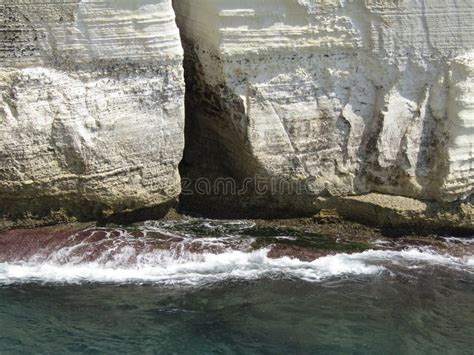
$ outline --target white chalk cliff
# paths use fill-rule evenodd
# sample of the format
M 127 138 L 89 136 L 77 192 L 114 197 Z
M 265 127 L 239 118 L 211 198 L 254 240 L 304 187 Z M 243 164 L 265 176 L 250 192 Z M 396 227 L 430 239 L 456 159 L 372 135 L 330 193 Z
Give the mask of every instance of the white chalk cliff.
M 255 174 L 297 181 L 312 181 L 311 193 L 336 196 L 377 192 L 445 202 L 464 200 L 474 192 L 474 35 L 474 2 L 468 0 L 175 0 L 174 5 L 187 56 L 186 65 L 190 90 L 188 104 L 193 115 L 194 128 L 200 134 L 194 150 L 211 150 L 206 146 L 219 146 L 222 153 L 217 159 L 235 176 L 251 176 Z M 189 152 L 191 162 L 200 152 Z
M 184 83 L 182 63 L 183 53 L 172 7 L 171 0 L 28 1 L 12 0 L 0 3 L 0 199 L 4 213 L 32 210 L 37 211 L 62 207 L 79 210 L 90 217 L 92 213 L 105 214 L 159 205 L 177 197 L 180 192 L 179 164 L 184 146 Z
M 64 207 L 73 214 L 106 215 L 166 204 L 180 195 L 180 175 L 177 167 L 185 153 L 184 170 L 191 178 L 225 176 L 242 178 L 258 176 L 309 186 L 306 196 L 280 196 L 269 203 L 259 196 L 267 208 L 290 208 L 297 203 L 310 206 L 317 197 L 344 196 L 378 193 L 446 203 L 472 200 L 474 187 L 474 1 L 470 0 L 70 0 L 12 0 L 0 2 L 0 214 L 40 213 Z M 186 149 L 184 149 L 185 82 L 186 75 Z

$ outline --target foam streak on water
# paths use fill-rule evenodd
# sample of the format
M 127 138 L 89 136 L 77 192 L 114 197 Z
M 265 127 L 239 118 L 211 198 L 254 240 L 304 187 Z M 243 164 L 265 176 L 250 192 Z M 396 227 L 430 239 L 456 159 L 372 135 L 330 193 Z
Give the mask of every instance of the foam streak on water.
M 31 282 L 68 283 L 100 282 L 109 283 L 154 283 L 180 285 L 199 285 L 231 279 L 249 280 L 267 277 L 272 278 L 295 278 L 311 282 L 315 282 L 334 277 L 349 277 L 353 275 L 373 275 L 390 271 L 393 266 L 412 268 L 420 268 L 434 266 L 452 267 L 474 273 L 474 264 L 472 258 L 464 259 L 441 255 L 428 251 L 413 249 L 398 252 L 392 251 L 368 251 L 351 255 L 341 254 L 323 257 L 312 262 L 306 262 L 287 257 L 272 259 L 267 257 L 267 248 L 250 252 L 230 251 L 219 253 L 186 254 L 178 257 L 167 251 L 161 251 L 144 255 L 133 264 L 123 263 L 135 250 L 123 250 L 124 255 L 118 255 L 115 259 L 104 264 L 99 261 L 67 264 L 48 261 L 44 262 L 17 262 L 0 264 L 0 284 L 25 283 Z

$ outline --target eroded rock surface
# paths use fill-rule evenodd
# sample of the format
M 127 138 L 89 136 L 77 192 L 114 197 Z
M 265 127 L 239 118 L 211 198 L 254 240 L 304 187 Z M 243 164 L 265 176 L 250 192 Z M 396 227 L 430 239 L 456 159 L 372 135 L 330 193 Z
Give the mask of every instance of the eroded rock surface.
M 189 117 L 185 169 L 192 178 L 198 177 L 195 171 L 201 167 L 201 174 L 243 178 L 256 175 L 310 186 L 309 196 L 343 196 L 375 192 L 443 202 L 467 200 L 474 190 L 474 36 L 474 9 L 470 0 L 377 1 L 373 0 L 261 0 L 257 1 L 219 0 L 175 0 L 174 4 L 186 54 Z M 262 206 L 270 208 L 294 205 L 296 200 L 304 201 L 298 207 L 311 208 L 306 196 L 285 195 L 263 201 Z
M 12 1 L 0 2 L 0 213 L 15 216 L 28 211 L 38 215 L 47 214 L 49 210 L 63 208 L 72 213 L 91 217 L 160 205 L 176 198 L 180 192 L 180 180 L 177 167 L 181 159 L 184 145 L 184 84 L 182 62 L 182 49 L 170 0 L 92 1 Z
M 181 170 L 187 182 L 182 200 L 207 216 L 211 210 L 229 217 L 242 216 L 242 210 L 249 217 L 312 213 L 322 208 L 335 209 L 349 217 L 357 211 L 363 218 L 378 219 L 381 211 L 389 225 L 424 219 L 444 228 L 454 225 L 473 229 L 474 153 L 474 9 L 471 0 L 172 0 L 181 34 L 181 43 L 171 0 L 59 0 L 33 1 L 11 0 L 0 3 L 0 216 L 32 218 L 49 214 L 51 220 L 63 220 L 63 213 L 95 218 L 166 205 L 180 194 L 179 164 L 184 146 L 184 70 L 187 78 L 186 151 Z M 207 185 L 197 194 L 195 184 L 201 177 Z M 209 185 L 209 179 L 232 178 L 221 182 Z M 406 208 L 405 201 L 413 201 L 413 209 Z

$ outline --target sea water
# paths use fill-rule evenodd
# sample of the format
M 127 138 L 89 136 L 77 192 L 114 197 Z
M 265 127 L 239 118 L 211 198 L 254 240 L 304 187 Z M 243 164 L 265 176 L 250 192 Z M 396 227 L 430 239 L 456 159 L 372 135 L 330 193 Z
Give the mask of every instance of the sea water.
M 290 256 L 269 258 L 270 243 L 259 243 L 259 237 L 287 243 L 297 241 L 300 236 L 286 235 L 280 230 L 265 230 L 261 237 L 253 222 L 192 220 L 184 222 L 148 222 L 133 229 L 96 229 L 69 236 L 63 241 L 41 246 L 28 257 L 4 257 L 0 265 L 0 353 L 87 353 L 266 354 L 341 353 L 380 354 L 420 353 L 431 354 L 472 354 L 474 350 L 474 257 L 470 255 L 452 256 L 428 247 L 408 247 L 397 250 L 371 249 L 332 253 L 307 262 Z M 446 242 L 472 243 L 470 238 L 461 240 L 447 239 Z

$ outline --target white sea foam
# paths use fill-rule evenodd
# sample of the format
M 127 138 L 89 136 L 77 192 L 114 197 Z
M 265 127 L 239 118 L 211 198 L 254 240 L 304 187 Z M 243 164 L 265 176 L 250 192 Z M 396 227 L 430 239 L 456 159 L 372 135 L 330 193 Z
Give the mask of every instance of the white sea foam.
M 448 237 L 444 237 L 443 239 L 447 242 L 453 244 L 457 244 L 470 245 L 474 244 L 474 237 L 466 238 Z
M 287 257 L 277 259 L 267 258 L 268 248 L 250 252 L 230 250 L 220 253 L 183 253 L 178 256 L 169 251 L 160 251 L 146 252 L 135 257 L 131 263 L 130 255 L 135 255 L 137 250 L 124 248 L 118 255 L 104 263 L 99 261 L 75 263 L 57 263 L 53 257 L 46 261 L 34 261 L 10 263 L 0 263 L 0 284 L 37 282 L 56 283 L 82 283 L 86 282 L 113 283 L 152 283 L 182 285 L 199 285 L 233 279 L 248 280 L 263 278 L 295 278 L 312 282 L 316 282 L 335 277 L 350 277 L 356 275 L 375 275 L 390 271 L 391 267 L 421 268 L 435 265 L 459 269 L 474 274 L 474 257 L 459 258 L 438 254 L 433 251 L 413 248 L 403 251 L 378 251 L 374 250 L 353 254 L 341 254 L 322 257 L 310 263 Z

